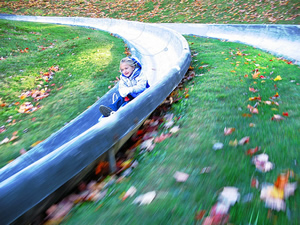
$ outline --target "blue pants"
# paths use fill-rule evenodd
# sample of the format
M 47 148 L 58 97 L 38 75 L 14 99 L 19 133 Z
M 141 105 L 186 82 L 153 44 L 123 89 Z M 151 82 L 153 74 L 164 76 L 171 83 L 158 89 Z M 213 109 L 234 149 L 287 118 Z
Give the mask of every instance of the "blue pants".
M 124 106 L 129 103 L 132 99 L 133 99 L 135 98 L 130 95 L 127 96 L 128 100 L 129 101 L 125 101 L 125 98 L 121 96 L 117 97 L 119 98 L 112 104 L 108 106 L 114 111 L 117 111 L 120 107 Z

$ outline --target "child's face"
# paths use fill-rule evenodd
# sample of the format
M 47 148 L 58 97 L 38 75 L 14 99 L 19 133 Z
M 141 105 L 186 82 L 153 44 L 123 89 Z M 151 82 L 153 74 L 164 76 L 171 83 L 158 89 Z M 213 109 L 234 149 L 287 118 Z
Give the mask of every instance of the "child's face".
M 129 77 L 132 73 L 135 68 L 136 67 L 129 66 L 129 65 L 125 63 L 121 63 L 120 65 L 120 69 L 121 73 L 125 75 L 127 77 Z

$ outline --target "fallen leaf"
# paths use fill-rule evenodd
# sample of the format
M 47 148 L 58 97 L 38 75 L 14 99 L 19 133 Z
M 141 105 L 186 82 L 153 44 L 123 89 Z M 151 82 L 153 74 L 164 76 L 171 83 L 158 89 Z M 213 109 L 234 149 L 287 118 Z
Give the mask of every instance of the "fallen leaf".
M 13 141 L 19 137 L 14 135 L 10 138 L 9 142 Z
M 229 135 L 236 130 L 234 129 L 236 128 L 226 128 L 225 126 L 224 130 L 224 134 L 225 136 Z
M 26 153 L 27 151 L 23 148 L 22 148 L 19 153 L 21 154 L 19 155 L 22 155 Z
M 231 206 L 233 205 L 239 200 L 240 196 L 239 191 L 238 193 L 238 188 L 234 187 L 224 187 L 222 192 L 220 194 L 218 198 L 219 202 L 223 202 Z
M 164 124 L 164 127 L 168 129 L 169 128 L 173 126 L 174 125 L 174 121 L 172 120 L 168 121 L 168 122 Z
M 202 210 L 198 212 L 197 213 L 195 217 L 195 220 L 202 220 L 202 219 L 206 213 L 206 211 L 204 210 Z
M 127 191 L 122 198 L 122 201 L 126 200 L 128 197 L 131 197 L 136 193 L 137 189 L 133 186 L 131 186 Z
M 155 143 L 159 143 L 172 136 L 172 134 L 171 133 L 167 133 L 167 134 L 162 133 L 160 136 L 155 138 L 154 141 Z
M 4 138 L 0 143 L 0 145 L 7 143 L 10 141 L 8 137 Z
M 258 182 L 257 178 L 252 178 L 251 181 L 251 187 L 256 188 L 258 188 L 259 184 L 259 180 Z
M 252 117 L 252 114 L 244 113 L 241 115 L 244 117 Z
M 134 204 L 138 204 L 139 203 L 141 205 L 150 204 L 152 202 L 156 195 L 156 192 L 154 191 L 150 192 L 149 192 L 145 194 L 141 195 L 137 197 L 136 198 L 133 202 Z
M 237 143 L 240 145 L 245 145 L 243 144 L 249 143 L 250 139 L 250 138 L 251 137 L 247 136 L 243 138 Z
M 150 138 L 152 139 L 145 140 L 145 141 L 141 143 L 140 148 L 143 149 L 144 149 L 150 152 L 154 149 L 155 145 L 154 141 L 153 143 L 154 139 L 155 138 Z
M 176 171 L 174 175 L 173 176 L 176 180 L 178 182 L 184 182 L 188 179 L 189 175 L 189 174 L 182 172 Z
M 236 147 L 238 144 L 238 142 L 236 138 L 234 141 L 230 140 L 229 142 L 229 146 L 231 146 Z
M 257 146 L 254 148 L 250 148 L 252 149 L 247 150 L 246 155 L 248 155 L 253 156 L 256 152 L 260 151 L 261 147 Z
M 174 126 L 174 127 L 170 129 L 170 133 L 175 133 L 179 131 L 179 126 Z
M 258 90 L 254 88 L 249 87 L 249 91 L 254 93 L 258 92 Z
M 289 116 L 288 112 L 283 112 L 282 115 L 288 117 Z
M 4 125 L 0 127 L 0 134 L 6 131 L 6 129 Z
M 297 182 L 293 182 L 295 183 L 287 183 L 284 188 L 284 197 L 286 200 L 289 196 L 294 195 L 294 193 L 297 187 Z
M 261 97 L 259 96 L 255 97 L 251 97 L 250 96 L 249 101 L 255 101 L 256 100 L 261 101 Z
M 213 217 L 213 218 L 214 222 L 217 222 L 218 219 L 216 218 L 214 218 L 216 216 L 220 217 L 224 215 L 227 215 L 228 212 L 230 207 L 230 204 L 226 204 L 226 203 L 221 201 L 219 202 L 218 202 L 212 207 L 210 212 L 210 216 Z M 219 224 L 218 222 L 217 224 Z
M 282 80 L 281 76 L 279 74 L 275 79 L 274 77 L 274 81 L 277 81 Z
M 253 157 L 252 161 L 256 168 L 257 169 L 262 172 L 267 172 L 274 168 L 274 164 L 268 161 L 269 156 L 267 154 L 263 153 L 259 155 Z
M 261 73 L 257 70 L 256 69 L 253 75 L 252 73 L 252 78 L 255 79 L 257 79 L 260 74 Z
M 282 190 L 284 190 L 285 187 L 288 182 L 289 174 L 290 173 L 283 173 L 279 175 L 278 174 L 276 181 L 274 182 L 274 186 L 279 189 Z
M 279 121 L 284 120 L 284 117 L 281 116 L 277 114 L 274 114 L 272 118 L 271 117 L 272 122 L 274 120 L 275 121 Z
M 40 143 L 44 141 L 45 140 L 39 140 L 41 141 L 37 141 L 30 146 L 30 148 L 32 148 L 39 144 Z
M 200 174 L 207 173 L 209 173 L 211 169 L 211 167 L 206 167 L 202 168 L 202 170 L 200 172 Z
M 74 204 L 74 203 L 66 198 L 59 203 L 55 205 L 53 205 L 46 211 L 47 215 L 46 219 L 47 218 L 49 220 L 54 220 L 61 219 L 69 213 L 69 212 L 72 208 Z
M 213 146 L 214 151 L 215 150 L 218 150 L 223 148 L 223 143 L 215 143 Z
M 273 103 L 270 101 L 264 101 L 262 102 L 268 105 L 271 105 Z
M 249 109 L 250 113 L 257 114 L 259 113 L 257 108 L 253 107 L 250 105 L 248 105 L 247 108 Z
M 270 98 L 272 99 L 276 99 L 280 97 L 278 93 L 277 91 L 275 95 Z

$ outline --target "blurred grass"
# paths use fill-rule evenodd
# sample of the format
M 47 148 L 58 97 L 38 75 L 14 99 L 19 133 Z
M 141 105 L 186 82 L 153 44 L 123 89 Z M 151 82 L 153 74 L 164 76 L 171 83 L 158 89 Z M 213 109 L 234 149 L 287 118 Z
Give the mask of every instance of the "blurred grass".
M 61 26 L 50 24 L 19 22 L 0 20 L 0 57 L 4 57 L 0 62 L 0 102 L 2 106 L 0 114 L 0 126 L 5 125 L 7 130 L 0 134 L 0 141 L 7 137 L 11 139 L 13 132 L 17 132 L 18 139 L 0 146 L 0 167 L 4 166 L 7 162 L 19 156 L 21 148 L 28 150 L 33 143 L 43 140 L 59 129 L 66 123 L 73 119 L 95 102 L 100 97 L 108 91 L 108 87 L 118 74 L 119 60 L 124 57 L 124 42 L 106 33 L 91 29 L 76 27 Z M 36 90 L 51 89 L 49 97 L 36 102 L 30 97 L 19 99 L 22 92 Z M 19 106 L 25 102 L 30 102 L 35 106 L 41 106 L 40 109 L 30 114 L 18 113 Z M 59 71 L 55 72 L 53 79 L 47 82 L 40 78 L 52 66 L 59 66 Z
M 187 36 L 193 56 L 192 65 L 198 76 L 188 83 L 189 97 L 172 106 L 171 112 L 181 119 L 177 123 L 181 128 L 178 134 L 156 145 L 152 152 L 139 156 L 139 165 L 130 177 L 119 183 L 112 186 L 104 199 L 97 203 L 84 203 L 75 207 L 63 224 L 81 224 L 85 223 L 96 224 L 202 224 L 194 220 L 196 213 L 201 210 L 209 211 L 216 202 L 218 193 L 224 186 L 234 186 L 238 188 L 242 200 L 230 209 L 230 224 L 253 224 L 257 218 L 257 224 L 296 224 L 299 219 L 299 209 L 300 195 L 298 191 L 286 201 L 288 212 L 280 212 L 272 211 L 270 215 L 260 199 L 260 190 L 251 187 L 251 178 L 256 177 L 260 183 L 273 183 L 279 174 L 291 168 L 299 178 L 299 146 L 300 142 L 296 135 L 299 131 L 299 87 L 298 83 L 299 66 L 288 64 L 288 62 L 249 46 L 210 39 Z M 261 145 L 262 151 L 269 155 L 271 162 L 275 163 L 275 167 L 272 171 L 265 173 L 257 171 L 251 161 L 251 157 L 244 154 L 247 150 Z M 260 95 L 265 102 L 277 93 L 281 96 L 278 100 L 279 106 L 274 105 L 270 106 L 262 103 L 258 106 L 259 114 L 248 117 L 243 117 L 244 113 L 248 114 L 247 104 L 255 105 L 248 98 Z M 150 191 L 157 191 L 157 196 L 150 205 L 139 206 L 131 203 L 135 197 Z M 191 175 L 185 183 L 176 183 L 173 176 L 176 171 L 181 171 Z M 235 139 L 239 140 L 246 136 L 250 136 L 249 144 L 235 147 L 229 146 L 229 141 Z M 138 189 L 134 197 L 122 201 L 119 197 L 133 185 Z M 273 114 L 281 114 L 288 111 L 289 116 L 282 121 L 271 121 Z M 258 69 L 267 79 L 252 79 L 254 69 Z M 224 145 L 223 150 L 213 151 L 212 145 L 221 141 Z M 224 136 L 224 127 L 233 127 L 237 130 L 228 136 Z M 242 203 L 243 198 L 249 193 L 253 193 L 253 200 L 247 203 Z M 205 167 L 211 167 L 211 172 L 201 174 L 201 170 Z M 248 87 L 254 87 L 260 91 L 256 93 L 250 92 Z M 281 81 L 271 80 L 278 75 L 282 77 Z M 256 127 L 250 127 L 249 123 L 254 123 Z
M 108 0 L 102 1 L 95 0 L 85 1 L 66 1 L 62 0 L 50 1 L 45 1 L 39 0 L 35 1 L 19 0 L 21 1 L 8 0 L 0 1 L 0 12 L 10 14 L 25 15 L 48 16 L 72 16 L 76 17 L 80 16 L 98 18 L 112 18 L 146 22 L 189 23 L 233 23 L 237 24 L 244 23 L 288 24 L 299 24 L 299 9 L 300 5 L 299 1 L 295 0 L 270 1 L 242 0 L 225 1 L 217 0 L 198 1 L 192 0 L 177 0 L 173 1 L 167 0 L 155 0 L 151 1 L 147 0 L 140 1 L 122 0 L 112 1 Z

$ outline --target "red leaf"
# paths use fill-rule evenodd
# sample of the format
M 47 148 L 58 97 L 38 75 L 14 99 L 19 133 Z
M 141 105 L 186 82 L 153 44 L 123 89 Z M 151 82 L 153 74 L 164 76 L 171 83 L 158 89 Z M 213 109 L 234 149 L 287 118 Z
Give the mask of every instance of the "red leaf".
M 259 183 L 257 179 L 256 178 L 252 178 L 251 181 L 251 187 L 256 188 L 258 188 Z
M 283 112 L 282 115 L 288 117 L 289 116 L 288 112 Z
M 249 149 L 248 151 L 247 149 L 246 155 L 250 155 L 251 156 L 260 150 L 260 147 L 257 146 L 257 147 Z
M 202 220 L 202 219 L 206 212 L 205 210 L 202 210 L 198 212 L 195 217 L 195 220 Z
M 250 139 L 250 138 L 251 137 L 247 136 L 243 138 L 239 141 L 239 145 L 245 145 L 243 144 L 249 143 Z

